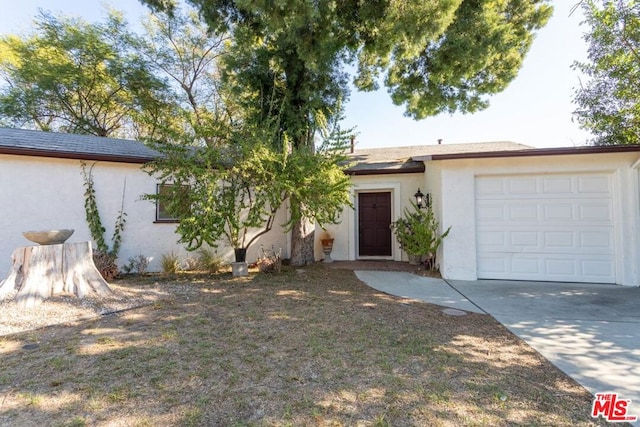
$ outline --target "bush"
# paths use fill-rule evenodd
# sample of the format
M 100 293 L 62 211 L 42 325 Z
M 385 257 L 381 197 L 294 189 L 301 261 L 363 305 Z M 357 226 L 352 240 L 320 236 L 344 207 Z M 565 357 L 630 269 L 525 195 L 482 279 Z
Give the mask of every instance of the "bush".
M 119 271 L 118 267 L 116 263 L 116 258 L 112 255 L 105 251 L 97 250 L 93 252 L 93 257 L 94 263 L 96 267 L 101 275 L 106 281 L 110 281 L 114 279 L 119 276 Z
M 391 224 L 392 229 L 401 247 L 407 254 L 426 256 L 428 269 L 432 269 L 436 268 L 436 252 L 442 241 L 449 233 L 450 227 L 442 234 L 438 234 L 439 225 L 431 208 L 421 209 L 414 203 L 412 202 L 413 211 L 405 208 L 403 217 Z
M 141 254 L 134 257 L 129 258 L 129 263 L 122 268 L 128 274 L 134 271 L 139 274 L 144 274 L 147 272 L 150 260 L 151 259 Z
M 271 250 L 265 250 L 262 247 L 262 256 L 257 260 L 256 265 L 261 273 L 280 273 L 282 265 L 281 250 L 276 251 L 272 248 Z
M 172 252 L 171 253 L 162 255 L 161 262 L 161 267 L 164 274 L 172 275 L 177 273 L 180 269 L 180 262 L 177 255 Z
M 198 262 L 199 270 L 208 272 L 214 274 L 220 271 L 224 265 L 223 259 L 219 256 L 217 252 L 210 249 L 204 248 L 200 248 L 198 251 Z
M 180 268 L 184 271 L 198 271 L 200 268 L 200 262 L 198 258 L 194 257 L 188 257 L 183 260 Z

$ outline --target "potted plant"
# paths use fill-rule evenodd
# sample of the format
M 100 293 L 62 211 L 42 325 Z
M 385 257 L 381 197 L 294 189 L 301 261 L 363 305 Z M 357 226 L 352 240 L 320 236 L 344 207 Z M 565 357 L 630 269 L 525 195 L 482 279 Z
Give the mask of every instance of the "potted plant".
M 334 240 L 329 233 L 325 231 L 321 237 L 321 243 L 323 252 L 325 255 L 324 263 L 328 263 L 333 262 L 332 258 L 330 256 L 332 249 L 334 241 Z
M 401 247 L 408 254 L 410 263 L 415 264 L 419 264 L 426 261 L 427 267 L 433 270 L 436 266 L 436 252 L 442 241 L 449 233 L 450 227 L 442 234 L 438 233 L 439 225 L 430 207 L 422 209 L 412 202 L 412 209 L 405 208 L 403 217 L 392 223 L 391 227 Z

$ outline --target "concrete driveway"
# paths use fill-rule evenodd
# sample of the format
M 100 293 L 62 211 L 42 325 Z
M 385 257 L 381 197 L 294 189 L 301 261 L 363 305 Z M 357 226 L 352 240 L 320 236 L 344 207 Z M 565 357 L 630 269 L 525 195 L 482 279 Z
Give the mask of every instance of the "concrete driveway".
M 459 281 L 424 278 L 404 273 L 357 271 L 358 277 L 370 286 L 387 293 L 417 299 L 452 308 L 489 314 L 534 348 L 547 359 L 582 385 L 593 394 L 600 392 L 617 392 L 619 397 L 632 400 L 628 414 L 640 417 L 640 288 L 611 285 L 487 280 L 469 281 Z M 640 427 L 640 421 L 633 424 Z

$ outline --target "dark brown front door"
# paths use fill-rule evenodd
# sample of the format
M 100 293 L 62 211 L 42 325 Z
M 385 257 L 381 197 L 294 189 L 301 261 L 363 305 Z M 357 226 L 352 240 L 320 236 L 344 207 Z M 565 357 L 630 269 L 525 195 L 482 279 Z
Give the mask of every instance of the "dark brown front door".
M 391 218 L 391 192 L 380 192 L 378 193 L 358 193 L 358 216 L 359 238 L 359 256 L 391 256 L 391 232 L 390 228 Z

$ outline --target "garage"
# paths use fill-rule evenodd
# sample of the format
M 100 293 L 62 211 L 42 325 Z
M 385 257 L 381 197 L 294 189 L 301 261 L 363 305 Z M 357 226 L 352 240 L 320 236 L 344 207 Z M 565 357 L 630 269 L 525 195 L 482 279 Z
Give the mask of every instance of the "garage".
M 608 283 L 616 283 L 616 252 L 615 247 L 613 174 L 605 172 L 591 173 L 560 174 L 488 175 L 475 177 L 475 209 L 477 278 L 489 279 L 527 280 Z

